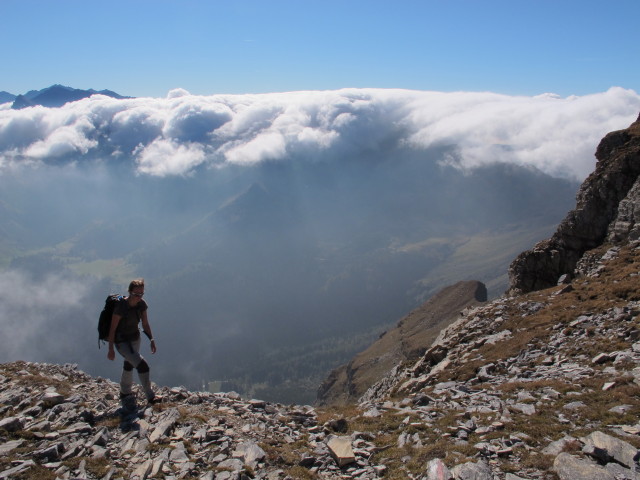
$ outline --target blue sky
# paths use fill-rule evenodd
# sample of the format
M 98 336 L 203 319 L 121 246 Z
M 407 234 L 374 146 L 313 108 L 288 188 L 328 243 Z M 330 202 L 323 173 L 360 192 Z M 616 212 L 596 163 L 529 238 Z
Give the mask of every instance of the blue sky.
M 3 74 L 0 79 L 0 89 L 16 94 L 58 83 L 78 88 L 112 89 L 124 95 L 164 97 L 170 89 L 183 88 L 196 95 L 281 92 L 303 90 L 331 90 L 346 87 L 396 88 L 443 91 L 488 91 L 513 95 L 534 95 L 550 92 L 565 96 L 602 92 L 615 85 L 640 92 L 640 0 L 535 0 L 450 0 L 342 1 L 246 0 L 235 1 L 159 0 L 81 0 L 0 0 Z

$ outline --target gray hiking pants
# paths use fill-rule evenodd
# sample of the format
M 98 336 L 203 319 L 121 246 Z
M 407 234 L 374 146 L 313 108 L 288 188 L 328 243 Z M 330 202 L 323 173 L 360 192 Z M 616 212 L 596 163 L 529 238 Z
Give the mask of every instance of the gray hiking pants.
M 146 366 L 146 362 L 139 352 L 140 346 L 140 337 L 137 340 L 129 342 L 121 342 L 115 344 L 115 349 L 125 358 L 125 365 L 123 369 L 120 383 L 121 395 L 128 395 L 132 393 L 133 383 L 133 368 L 127 369 L 127 361 L 132 367 L 137 369 L 143 362 Z M 150 374 L 147 367 L 147 371 L 141 373 L 138 369 L 138 375 L 147 400 L 153 399 L 154 395 L 151 385 L 150 378 Z

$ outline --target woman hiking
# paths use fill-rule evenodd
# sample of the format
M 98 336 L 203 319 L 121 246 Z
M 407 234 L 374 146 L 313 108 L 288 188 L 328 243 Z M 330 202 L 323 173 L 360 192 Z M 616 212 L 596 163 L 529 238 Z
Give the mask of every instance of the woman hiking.
M 149 365 L 139 352 L 141 339 L 138 324 L 142 323 L 143 331 L 150 341 L 151 352 L 155 355 L 157 348 L 152 333 L 147 314 L 148 306 L 143 298 L 144 292 L 144 279 L 142 278 L 131 281 L 128 290 L 129 295 L 120 299 L 115 306 L 108 339 L 109 345 L 107 356 L 109 360 L 115 360 L 115 349 L 124 358 L 124 362 L 120 384 L 120 396 L 123 406 L 135 406 L 135 396 L 133 392 L 133 368 L 137 370 L 141 385 L 147 400 L 151 404 L 155 403 L 160 400 L 154 393 L 151 386 Z

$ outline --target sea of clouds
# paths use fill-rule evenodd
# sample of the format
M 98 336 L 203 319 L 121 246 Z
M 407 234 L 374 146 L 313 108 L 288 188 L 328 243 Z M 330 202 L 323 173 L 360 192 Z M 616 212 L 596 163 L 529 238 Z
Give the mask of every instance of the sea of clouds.
M 82 160 L 104 161 L 131 160 L 140 174 L 156 176 L 188 175 L 202 168 L 217 168 L 227 165 L 253 165 L 261 162 L 295 158 L 299 161 L 326 161 L 383 149 L 424 149 L 454 146 L 457 153 L 439 160 L 463 169 L 499 162 L 532 166 L 550 175 L 580 181 L 594 169 L 594 147 L 607 132 L 626 127 L 636 119 L 640 110 L 640 95 L 631 90 L 614 87 L 605 92 L 564 98 L 551 94 L 535 96 L 511 96 L 485 92 L 441 92 L 383 89 L 351 89 L 261 94 L 195 96 L 182 89 L 173 90 L 164 98 L 114 99 L 98 95 L 57 108 L 33 107 L 13 111 L 8 103 L 0 106 L 0 170 L 44 162 L 57 164 Z

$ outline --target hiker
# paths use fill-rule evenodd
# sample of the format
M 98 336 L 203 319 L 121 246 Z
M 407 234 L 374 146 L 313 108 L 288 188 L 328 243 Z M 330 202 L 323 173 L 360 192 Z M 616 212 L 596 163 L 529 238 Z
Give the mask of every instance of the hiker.
M 123 402 L 135 400 L 132 389 L 133 385 L 133 369 L 136 369 L 145 395 L 149 403 L 156 403 L 159 399 L 152 390 L 150 378 L 150 368 L 146 361 L 140 354 L 140 333 L 137 323 L 142 322 L 143 333 L 149 338 L 152 355 L 156 353 L 156 344 L 153 337 L 147 314 L 148 304 L 143 300 L 144 290 L 144 278 L 131 281 L 128 290 L 129 295 L 120 299 L 115 306 L 113 313 L 108 340 L 109 345 L 107 358 L 111 361 L 115 359 L 114 345 L 117 350 L 124 358 L 124 362 L 120 385 L 120 397 Z

